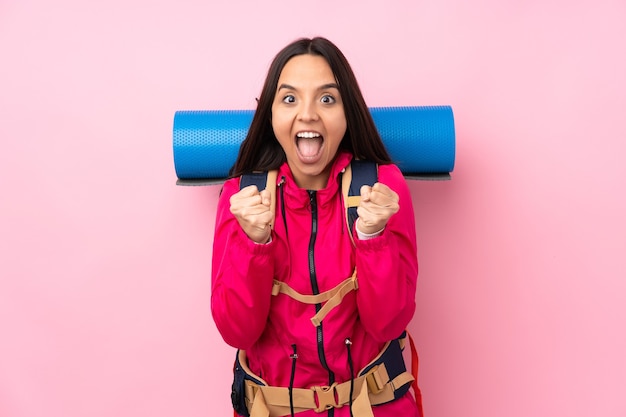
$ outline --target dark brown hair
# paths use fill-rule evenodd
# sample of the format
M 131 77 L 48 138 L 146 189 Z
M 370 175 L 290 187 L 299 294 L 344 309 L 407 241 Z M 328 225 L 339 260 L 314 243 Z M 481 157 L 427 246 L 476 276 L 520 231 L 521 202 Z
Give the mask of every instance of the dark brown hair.
M 288 61 L 295 56 L 307 54 L 321 56 L 327 61 L 335 77 L 344 106 L 347 128 L 339 147 L 350 152 L 358 159 L 366 159 L 382 164 L 391 163 L 391 159 L 381 139 L 348 61 L 340 50 L 330 40 L 320 37 L 310 39 L 304 38 L 295 41 L 285 47 L 276 55 L 271 64 L 247 135 L 240 147 L 237 159 L 229 174 L 233 178 L 247 172 L 276 169 L 286 161 L 286 156 L 274 134 L 271 122 L 271 110 L 277 89 L 277 85 L 281 72 Z

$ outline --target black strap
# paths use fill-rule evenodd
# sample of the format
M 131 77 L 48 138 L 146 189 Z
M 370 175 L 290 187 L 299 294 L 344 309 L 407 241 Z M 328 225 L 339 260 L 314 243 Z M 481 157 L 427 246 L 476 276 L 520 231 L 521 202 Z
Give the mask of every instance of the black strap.
M 240 180 L 240 189 L 244 188 L 251 185 L 256 185 L 259 191 L 263 191 L 266 187 L 267 179 L 267 171 L 262 172 L 257 172 L 249 173 L 241 175 Z
M 348 194 L 348 196 L 359 196 L 361 186 L 366 185 L 372 186 L 378 181 L 378 175 L 377 164 L 374 162 L 366 160 L 353 160 L 351 163 L 352 176 Z M 357 207 L 350 207 L 348 210 L 348 222 L 351 234 L 353 231 L 352 229 L 358 216 L 357 211 Z

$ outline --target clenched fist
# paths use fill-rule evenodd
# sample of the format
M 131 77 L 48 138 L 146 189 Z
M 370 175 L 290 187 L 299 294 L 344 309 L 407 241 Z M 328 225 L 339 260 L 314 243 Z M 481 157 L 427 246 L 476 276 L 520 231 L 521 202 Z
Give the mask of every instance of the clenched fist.
M 367 185 L 362 186 L 360 190 L 361 201 L 357 209 L 359 219 L 357 229 L 364 234 L 371 234 L 381 231 L 386 225 L 390 217 L 399 211 L 399 196 L 385 184 L 377 182 L 371 187 Z
M 242 229 L 250 239 L 257 243 L 267 243 L 271 234 L 271 226 L 274 221 L 274 213 L 270 208 L 271 198 L 271 194 L 267 189 L 259 192 L 255 184 L 242 189 L 230 197 L 230 212 L 234 215 Z

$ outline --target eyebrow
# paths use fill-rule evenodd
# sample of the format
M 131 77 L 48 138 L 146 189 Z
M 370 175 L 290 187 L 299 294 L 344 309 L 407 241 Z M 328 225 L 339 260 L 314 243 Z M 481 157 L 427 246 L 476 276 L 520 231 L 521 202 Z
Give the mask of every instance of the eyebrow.
M 337 83 L 328 83 L 320 86 L 317 90 L 324 90 L 332 88 L 339 90 L 338 85 Z M 297 89 L 293 86 L 288 84 L 282 83 L 278 88 L 278 90 L 285 89 L 292 90 L 296 91 Z

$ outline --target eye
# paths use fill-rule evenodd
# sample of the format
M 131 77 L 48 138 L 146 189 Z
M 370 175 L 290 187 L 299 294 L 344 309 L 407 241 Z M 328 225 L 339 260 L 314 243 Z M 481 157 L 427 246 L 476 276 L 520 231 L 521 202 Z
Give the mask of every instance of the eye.
M 295 101 L 295 97 L 293 95 L 289 94 L 284 97 L 282 101 L 285 103 L 294 103 Z
M 324 95 L 321 99 L 321 102 L 325 104 L 332 104 L 336 102 L 335 98 L 331 95 L 327 94 L 328 95 Z

